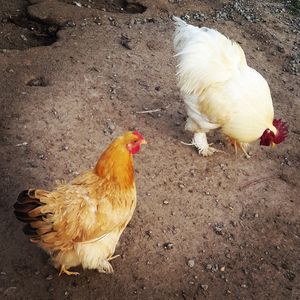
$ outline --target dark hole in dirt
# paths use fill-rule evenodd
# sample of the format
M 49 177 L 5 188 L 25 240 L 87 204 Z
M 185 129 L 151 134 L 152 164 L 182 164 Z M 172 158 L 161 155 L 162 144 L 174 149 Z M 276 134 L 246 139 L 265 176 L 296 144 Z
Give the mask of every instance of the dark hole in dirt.
M 17 49 L 22 50 L 27 49 L 33 47 L 43 46 L 47 46 L 53 44 L 57 39 L 56 33 L 59 29 L 59 26 L 55 24 L 47 24 L 40 21 L 32 19 L 31 17 L 25 14 L 20 15 L 8 17 L 5 21 L 12 24 L 16 25 L 18 28 L 14 27 L 14 31 L 18 34 L 8 37 L 7 45 L 6 48 L 11 49 Z
M 44 87 L 48 85 L 48 84 L 44 76 L 41 76 L 34 78 L 29 81 L 26 85 L 31 86 L 37 86 Z
M 144 6 L 138 3 L 127 3 L 127 1 L 125 1 L 126 3 L 125 11 L 128 13 L 133 14 L 139 13 L 143 13 L 145 12 L 147 8 Z
M 125 0 L 96 0 L 92 1 L 86 0 L 79 0 L 75 2 L 83 7 L 85 7 L 103 10 L 111 12 L 125 12 L 130 14 L 134 14 L 143 13 L 146 11 L 147 7 L 139 3 L 133 3 L 129 1 Z M 63 2 L 71 4 L 75 4 L 73 0 L 59 0 Z

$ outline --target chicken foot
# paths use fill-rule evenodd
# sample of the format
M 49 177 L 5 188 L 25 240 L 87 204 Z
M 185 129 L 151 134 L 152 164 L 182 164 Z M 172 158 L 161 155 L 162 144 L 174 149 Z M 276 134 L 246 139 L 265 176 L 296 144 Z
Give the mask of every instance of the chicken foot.
M 113 256 L 112 256 L 107 259 L 109 261 L 110 261 L 116 258 L 120 257 L 120 255 L 118 254 Z
M 210 146 L 213 144 L 208 144 L 206 134 L 204 133 L 198 132 L 194 134 L 194 138 L 192 139 L 192 143 L 188 145 L 192 145 L 196 147 L 199 153 L 200 154 L 204 157 L 214 155 L 212 154 L 216 152 L 220 152 L 224 153 L 224 151 L 223 151 Z
M 242 150 L 248 160 L 251 156 L 247 153 L 247 150 L 246 150 L 248 146 L 248 144 L 246 143 L 239 142 L 235 140 L 230 138 L 230 142 L 234 148 L 235 150 L 235 154 L 237 154 L 238 150 L 239 147 Z
M 63 274 L 69 275 L 73 275 L 77 276 L 75 275 L 80 275 L 80 273 L 78 272 L 73 272 L 68 270 L 65 266 L 66 265 L 62 265 L 60 270 L 59 275 L 60 276 Z

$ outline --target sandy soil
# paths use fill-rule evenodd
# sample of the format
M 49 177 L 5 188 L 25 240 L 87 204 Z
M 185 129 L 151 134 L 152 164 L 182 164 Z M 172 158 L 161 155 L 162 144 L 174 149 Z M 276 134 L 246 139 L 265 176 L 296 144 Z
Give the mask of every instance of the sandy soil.
M 0 2 L 1 138 L 1 192 L 0 297 L 10 299 L 300 299 L 300 223 L 299 219 L 300 199 L 299 167 L 300 163 L 299 84 L 299 16 L 291 11 L 288 3 L 261 1 L 150 1 L 140 1 L 138 5 L 124 1 L 95 1 L 13 0 Z M 135 158 L 138 205 L 132 221 L 122 237 L 116 252 L 122 257 L 113 261 L 114 275 L 99 274 L 95 271 L 82 271 L 79 277 L 58 276 L 57 271 L 49 264 L 47 255 L 29 242 L 22 232 L 22 225 L 13 217 L 12 206 L 19 192 L 28 187 L 52 188 L 57 180 L 68 180 L 95 164 L 99 154 L 112 139 L 126 130 L 138 128 L 150 143 Z M 173 25 L 169 17 L 173 14 L 183 16 L 195 25 L 213 27 L 239 42 L 245 50 L 249 63 L 265 76 L 271 86 L 276 116 L 288 121 L 290 128 L 289 140 L 274 149 L 260 148 L 256 143 L 252 148 L 252 158 L 247 161 L 240 152 L 236 157 L 232 148 L 217 131 L 209 136 L 218 148 L 226 151 L 204 159 L 191 147 L 183 145 L 180 141 L 189 142 L 191 135 L 184 131 L 185 112 L 176 83 L 175 68 L 172 45 Z M 137 112 L 154 109 L 159 111 L 142 115 Z

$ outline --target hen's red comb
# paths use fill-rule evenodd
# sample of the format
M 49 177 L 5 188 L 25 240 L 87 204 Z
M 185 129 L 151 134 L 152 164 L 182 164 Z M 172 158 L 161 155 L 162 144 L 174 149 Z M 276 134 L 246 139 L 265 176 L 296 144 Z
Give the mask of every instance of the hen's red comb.
M 134 131 L 133 134 L 137 136 L 139 139 L 144 140 L 144 138 L 140 132 L 136 131 Z M 275 125 L 274 124 L 274 126 L 275 126 Z

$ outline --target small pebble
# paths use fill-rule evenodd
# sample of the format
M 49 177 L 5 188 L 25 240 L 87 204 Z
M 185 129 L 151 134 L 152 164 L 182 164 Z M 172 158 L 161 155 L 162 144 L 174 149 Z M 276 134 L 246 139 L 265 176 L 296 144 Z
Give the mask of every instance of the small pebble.
M 222 223 L 217 223 L 213 225 L 213 230 L 214 230 L 216 234 L 222 235 L 224 233 L 222 232 L 224 228 L 224 224 Z
M 195 264 L 194 260 L 193 259 L 189 259 L 187 263 L 187 265 L 191 268 L 193 268 Z
M 20 37 L 25 41 L 27 41 L 27 37 L 25 35 L 21 34 Z
M 46 160 L 46 156 L 44 154 L 40 154 L 39 157 L 40 159 L 45 160 Z
M 282 46 L 277 46 L 277 49 L 280 53 L 284 53 L 285 51 L 284 47 Z
M 78 6 L 78 7 L 82 7 L 82 4 L 80 2 L 74 1 L 73 0 L 72 4 Z
M 178 186 L 182 189 L 184 189 L 185 185 L 183 183 L 179 183 Z
M 101 17 L 97 16 L 99 17 L 95 17 L 94 22 L 95 24 L 100 25 L 101 25 Z
M 167 250 L 170 250 L 174 248 L 174 244 L 170 242 L 167 242 L 163 244 L 163 248 Z
M 6 296 L 11 296 L 16 292 L 17 288 L 13 286 L 9 287 L 8 288 L 4 290 L 3 294 Z

